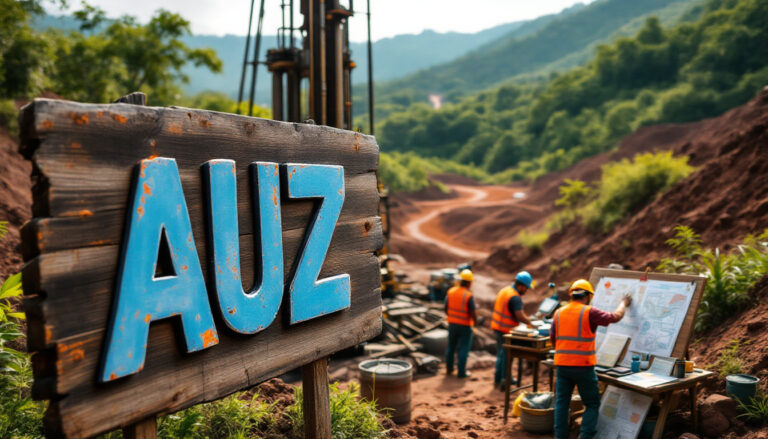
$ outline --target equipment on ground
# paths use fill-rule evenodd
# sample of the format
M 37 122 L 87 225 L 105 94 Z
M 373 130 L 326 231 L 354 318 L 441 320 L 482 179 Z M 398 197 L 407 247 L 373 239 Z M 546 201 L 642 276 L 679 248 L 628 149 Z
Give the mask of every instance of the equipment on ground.
M 431 272 L 428 287 L 430 301 L 440 302 L 444 301 L 448 290 L 455 285 L 459 279 L 459 273 L 464 270 L 471 270 L 471 265 L 468 263 L 464 263 L 455 268 L 445 268 Z
M 535 316 L 536 318 L 543 319 L 549 319 L 553 316 L 555 311 L 560 307 L 560 302 L 559 302 L 556 290 L 556 286 L 554 282 L 549 282 L 548 287 L 552 293 L 551 297 L 545 298 L 541 303 Z

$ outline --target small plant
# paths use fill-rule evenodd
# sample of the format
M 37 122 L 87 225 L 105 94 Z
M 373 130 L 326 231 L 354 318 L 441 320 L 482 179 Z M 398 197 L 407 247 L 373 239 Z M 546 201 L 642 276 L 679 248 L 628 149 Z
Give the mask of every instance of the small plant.
M 330 402 L 332 439 L 376 439 L 386 437 L 387 431 L 379 421 L 379 416 L 387 416 L 377 413 L 375 402 L 370 402 L 359 398 L 359 385 L 350 382 L 348 390 L 341 390 L 336 382 L 330 385 Z M 303 413 L 302 409 L 303 395 L 301 387 L 296 387 L 294 391 L 295 403 L 286 409 L 286 414 L 293 423 L 293 432 L 296 437 L 303 437 Z
M 725 377 L 729 375 L 738 374 L 742 372 L 742 363 L 739 357 L 739 351 L 743 344 L 738 340 L 731 340 L 727 348 L 722 351 L 715 366 L 718 370 L 721 377 Z
M 543 230 L 539 231 L 530 232 L 526 230 L 521 230 L 517 236 L 517 242 L 523 246 L 534 251 L 540 251 L 545 243 L 549 237 L 549 233 Z
M 14 310 L 13 302 L 22 294 L 21 285 L 21 274 L 17 274 L 8 278 L 0 287 L 0 437 L 42 437 L 42 421 L 45 405 L 30 398 L 32 375 L 30 360 L 27 354 L 9 347 L 8 343 L 22 339 L 23 335 L 20 321 L 24 319 L 24 314 Z
M 737 416 L 743 418 L 751 422 L 762 424 L 768 423 L 768 393 L 759 390 L 758 393 L 753 397 L 747 403 L 737 400 L 739 404 L 744 411 L 745 412 Z
M 7 233 L 8 232 L 7 227 L 8 222 L 6 221 L 0 221 L 0 239 L 4 237 Z

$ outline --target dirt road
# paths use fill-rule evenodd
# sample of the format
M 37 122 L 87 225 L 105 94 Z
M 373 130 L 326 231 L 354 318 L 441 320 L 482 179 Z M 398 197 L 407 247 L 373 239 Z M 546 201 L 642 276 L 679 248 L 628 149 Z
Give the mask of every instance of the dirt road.
M 525 196 L 525 189 L 502 186 L 482 186 L 448 185 L 449 188 L 459 194 L 459 197 L 444 200 L 424 201 L 415 203 L 417 210 L 403 229 L 408 238 L 424 243 L 436 246 L 461 258 L 472 260 L 484 259 L 488 256 L 489 250 L 486 243 L 472 243 L 456 238 L 460 231 L 452 230 L 440 221 L 441 216 L 449 215 L 451 212 L 466 208 L 505 208 L 512 204 L 518 204 L 525 206 L 521 201 Z

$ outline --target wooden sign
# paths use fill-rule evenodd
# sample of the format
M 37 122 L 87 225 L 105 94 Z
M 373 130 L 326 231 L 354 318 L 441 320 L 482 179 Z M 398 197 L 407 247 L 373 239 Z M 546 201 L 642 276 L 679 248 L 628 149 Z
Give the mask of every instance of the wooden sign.
M 373 337 L 380 332 L 380 286 L 378 261 L 374 253 L 382 244 L 375 171 L 378 163 L 378 148 L 373 137 L 337 129 L 180 108 L 155 108 L 122 104 L 98 105 L 39 99 L 21 110 L 22 152 L 33 161 L 33 219 L 22 230 L 28 338 L 35 377 L 33 395 L 51 400 L 45 419 L 47 436 L 88 437 L 203 402 L 214 400 Z
M 651 281 L 658 281 L 662 283 L 677 283 L 691 286 L 689 298 L 672 294 L 673 305 L 681 305 L 686 304 L 682 321 L 672 321 L 663 328 L 639 328 L 640 331 L 647 331 L 646 338 L 651 338 L 651 331 L 667 331 L 671 334 L 675 332 L 676 323 L 680 324 L 676 337 L 670 337 L 671 354 L 664 355 L 679 358 L 687 358 L 687 351 L 694 328 L 695 319 L 706 283 L 706 277 L 695 275 L 674 274 L 631 271 L 602 268 L 593 268 L 589 281 L 596 288 L 595 295 L 599 294 L 599 286 L 603 278 L 636 280 L 641 284 Z M 667 311 L 665 308 L 672 308 L 669 303 L 661 303 L 648 297 L 648 291 L 647 286 L 643 286 L 644 299 L 648 301 L 647 306 L 637 295 L 641 293 L 633 294 L 634 299 L 629 312 L 636 310 L 640 315 L 654 313 L 661 319 Z M 639 334 L 627 334 L 637 342 Z M 662 337 L 658 336 L 657 344 L 662 342 Z M 644 348 L 642 352 L 650 352 L 649 348 Z M 674 319 L 674 315 L 670 314 L 668 319 Z M 667 297 L 666 293 L 658 297 Z M 613 311 L 613 309 L 602 309 L 606 311 Z M 644 309 L 637 309 L 646 305 Z M 613 327 L 608 325 L 609 330 Z

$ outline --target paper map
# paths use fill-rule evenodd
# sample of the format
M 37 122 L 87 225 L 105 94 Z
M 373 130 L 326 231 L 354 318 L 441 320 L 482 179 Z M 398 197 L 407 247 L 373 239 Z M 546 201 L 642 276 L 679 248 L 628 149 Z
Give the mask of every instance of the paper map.
M 619 381 L 645 388 L 648 388 L 678 380 L 678 378 L 656 374 L 651 372 L 640 372 L 618 378 Z
M 598 344 L 607 333 L 625 334 L 631 338 L 629 350 L 667 357 L 671 355 L 681 327 L 689 308 L 696 284 L 688 282 L 677 282 L 615 278 L 604 277 L 598 282 L 592 305 L 604 311 L 614 311 L 624 295 L 629 293 L 634 299 L 624 318 L 620 322 L 604 327 L 600 327 L 596 336 Z
M 596 359 L 597 365 L 608 367 L 614 367 L 618 361 L 628 341 L 628 336 L 622 334 L 610 333 L 600 339 L 600 343 L 596 345 Z
M 602 397 L 597 426 L 597 439 L 635 439 L 638 435 L 652 402 L 652 398 L 627 390 L 617 388 L 613 386 L 608 386 Z

